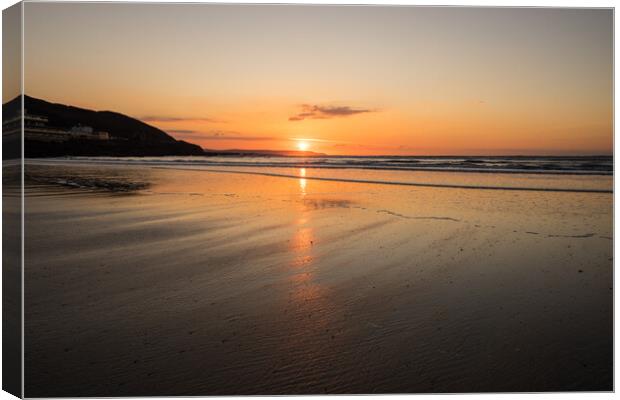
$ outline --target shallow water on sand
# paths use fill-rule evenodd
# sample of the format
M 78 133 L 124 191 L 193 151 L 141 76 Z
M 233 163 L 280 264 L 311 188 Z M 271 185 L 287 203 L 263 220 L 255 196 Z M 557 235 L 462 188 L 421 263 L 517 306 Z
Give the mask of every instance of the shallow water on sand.
M 156 157 L 152 158 L 133 158 L 123 162 L 118 159 L 103 158 L 89 159 L 85 158 L 67 159 L 34 159 L 29 161 L 34 165 L 66 166 L 71 165 L 93 170 L 92 165 L 109 165 L 127 169 L 131 166 L 142 166 L 180 170 L 195 170 L 225 173 L 231 172 L 263 176 L 275 176 L 299 179 L 344 182 L 386 184 L 404 186 L 483 189 L 582 192 L 604 192 L 611 193 L 613 189 L 613 178 L 610 173 L 584 170 L 572 172 L 567 170 L 560 173 L 544 173 L 520 170 L 498 173 L 487 171 L 474 172 L 466 170 L 449 171 L 443 170 L 394 170 L 354 168 L 338 168 L 296 167 L 270 166 L 264 163 L 242 162 L 227 166 L 222 166 L 210 157 L 186 157 L 191 160 L 177 160 L 166 157 Z
M 201 171 L 189 171 L 133 166 L 32 165 L 27 167 L 25 284 L 26 396 L 57 396 L 362 393 L 612 390 L 612 194 L 604 193 L 544 192 L 414 187 Z M 425 171 L 415 179 L 430 179 Z

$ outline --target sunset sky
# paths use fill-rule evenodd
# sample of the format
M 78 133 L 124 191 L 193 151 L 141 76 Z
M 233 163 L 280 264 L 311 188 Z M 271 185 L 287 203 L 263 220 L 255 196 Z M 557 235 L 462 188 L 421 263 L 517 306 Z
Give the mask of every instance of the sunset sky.
M 612 10 L 448 8 L 350 6 L 292 6 L 254 5 L 25 3 L 25 94 L 43 99 L 92 109 L 117 111 L 142 120 L 182 139 L 213 149 L 306 149 L 331 154 L 608 154 L 612 153 Z

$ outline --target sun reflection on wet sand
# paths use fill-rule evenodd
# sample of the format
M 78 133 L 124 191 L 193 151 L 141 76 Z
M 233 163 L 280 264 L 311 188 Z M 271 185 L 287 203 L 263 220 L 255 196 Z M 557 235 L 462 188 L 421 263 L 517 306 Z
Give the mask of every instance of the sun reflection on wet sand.
M 310 222 L 309 213 L 305 208 L 301 208 L 301 216 L 295 220 L 295 232 L 290 243 L 290 252 L 294 255 L 294 259 L 290 266 L 298 267 L 310 264 L 313 262 L 312 249 L 314 242 L 314 232 L 312 227 L 308 226 Z
M 289 245 L 289 251 L 292 257 L 289 265 L 292 274 L 289 280 L 291 284 L 291 290 L 289 300 L 296 304 L 296 309 L 304 315 L 312 314 L 318 317 L 319 311 L 324 310 L 325 306 L 324 302 L 325 292 L 324 288 L 315 282 L 316 254 L 315 248 L 316 238 L 316 234 L 313 224 L 312 214 L 313 210 L 302 204 L 298 208 L 299 216 L 295 220 L 293 224 L 295 230 Z M 302 196 L 306 194 L 305 190 L 306 186 L 306 179 L 301 178 L 299 183 Z M 299 176 L 305 176 L 306 172 L 304 168 L 300 168 Z M 326 325 L 324 321 L 316 326 L 321 326 Z
M 302 206 L 299 209 L 300 215 L 295 221 L 295 232 L 291 241 L 290 248 L 291 253 L 294 255 L 294 260 L 290 266 L 297 267 L 309 265 L 313 262 L 312 251 L 312 247 L 314 243 L 314 235 L 313 228 L 309 226 L 311 222 L 310 213 L 306 207 Z M 305 178 L 306 174 L 306 168 L 300 168 L 299 172 L 300 180 L 299 178 L 300 193 L 302 196 L 306 196 L 306 188 L 307 182 Z
M 298 267 L 312 262 L 313 258 L 311 252 L 314 240 L 312 228 L 300 226 L 296 231 L 291 242 L 290 250 L 292 251 L 295 256 L 292 266 Z M 298 224 L 303 224 L 302 219 L 297 221 Z
M 317 233 L 314 226 L 313 214 L 316 210 L 309 208 L 302 202 L 297 209 L 298 215 L 293 224 L 294 231 L 288 249 L 290 255 L 288 285 L 289 285 L 287 310 L 289 310 L 288 316 L 289 332 L 286 340 L 282 342 L 282 352 L 288 354 L 294 354 L 296 374 L 311 377 L 323 370 L 316 367 L 316 360 L 324 360 L 333 342 L 332 334 L 333 312 L 333 305 L 329 300 L 329 290 L 317 282 Z M 300 192 L 304 197 L 306 179 L 301 178 L 300 183 Z M 305 169 L 300 169 L 300 176 L 305 176 Z
M 302 196 L 304 196 L 308 193 L 306 191 L 307 181 L 305 178 L 306 174 L 306 170 L 305 168 L 301 168 L 299 171 L 300 180 L 299 178 L 299 180 L 300 192 Z

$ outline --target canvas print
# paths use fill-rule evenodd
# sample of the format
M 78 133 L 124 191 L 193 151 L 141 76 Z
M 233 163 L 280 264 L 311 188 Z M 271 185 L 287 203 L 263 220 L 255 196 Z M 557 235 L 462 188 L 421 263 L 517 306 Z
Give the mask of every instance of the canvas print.
M 328 394 L 613 391 L 613 8 L 519 8 L 241 4 L 22 2 L 3 12 L 3 161 L 4 389 L 28 397 Z

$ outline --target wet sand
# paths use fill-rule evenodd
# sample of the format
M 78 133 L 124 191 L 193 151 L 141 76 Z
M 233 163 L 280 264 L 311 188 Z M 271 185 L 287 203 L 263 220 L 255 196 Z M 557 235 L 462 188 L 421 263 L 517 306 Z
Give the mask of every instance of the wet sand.
M 27 166 L 25 291 L 25 393 L 27 397 L 68 396 L 364 393 L 612 390 L 612 194 L 604 193 L 541 192 L 400 186 L 140 167 Z

